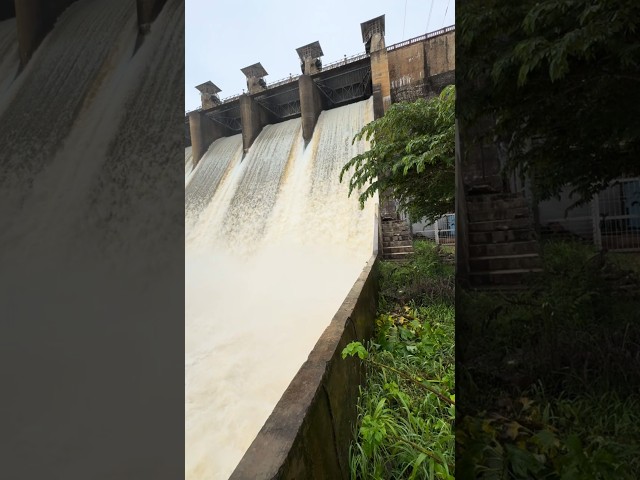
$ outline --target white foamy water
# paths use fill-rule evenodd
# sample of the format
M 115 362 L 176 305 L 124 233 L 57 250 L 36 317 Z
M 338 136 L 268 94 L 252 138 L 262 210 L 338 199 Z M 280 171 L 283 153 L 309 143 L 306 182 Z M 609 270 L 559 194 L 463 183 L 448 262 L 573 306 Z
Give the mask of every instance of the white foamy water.
M 193 155 L 192 148 L 193 147 L 189 146 L 185 148 L 185 186 L 187 184 L 193 170 Z
M 183 392 L 167 386 L 166 373 L 176 366 L 161 343 L 170 324 L 182 323 L 183 307 L 157 300 L 182 273 L 182 251 L 172 256 L 169 224 L 182 228 L 182 187 L 177 157 L 183 144 L 182 105 L 175 105 L 176 93 L 184 89 L 184 2 L 168 0 L 139 48 L 135 50 L 138 33 L 135 2 L 128 0 L 79 0 L 65 10 L 23 71 L 10 82 L 0 84 L 0 169 L 0 300 L 1 336 L 7 345 L 28 345 L 18 353 L 26 373 L 19 383 L 9 383 L 4 394 L 12 414 L 3 422 L 3 430 L 16 441 L 5 447 L 5 455 L 21 466 L 23 478 L 44 478 L 41 469 L 68 479 L 134 478 L 154 472 L 162 479 L 173 467 L 165 437 L 172 420 L 163 410 L 169 398 L 181 397 L 173 404 L 180 408 Z M 44 381 L 39 394 L 26 393 L 32 385 Z M 155 264 L 144 252 L 157 252 Z M 5 362 L 2 379 L 12 367 Z M 149 401 L 150 391 L 162 394 Z M 110 451 L 110 462 L 105 462 L 105 452 Z
M 374 203 L 370 202 L 360 211 L 356 197 L 347 198 L 348 185 L 339 183 L 338 174 L 343 163 L 367 147 L 364 141 L 351 146 L 351 139 L 364 124 L 372 120 L 372 106 L 369 100 L 322 113 L 311 142 L 304 148 L 298 119 L 265 127 L 241 163 L 238 158 L 231 161 L 228 172 L 195 222 L 186 227 L 186 349 L 185 366 L 186 477 L 190 480 L 228 478 L 339 307 L 372 254 L 374 231 Z M 192 182 L 201 174 L 197 167 Z
M 190 222 L 209 204 L 220 182 L 228 172 L 231 164 L 242 157 L 242 134 L 219 139 L 212 144 L 197 164 L 195 168 L 198 174 L 189 175 L 185 193 L 186 215 Z M 193 155 L 189 152 L 190 161 L 193 166 Z
M 44 40 L 20 76 L 10 83 L 3 81 L 5 88 L 0 113 L 3 127 L 0 131 L 0 144 L 3 150 L 1 165 L 5 174 L 0 179 L 0 188 L 17 183 L 22 185 L 35 177 L 45 167 L 50 164 L 58 151 L 61 141 L 71 134 L 75 121 L 93 99 L 97 90 L 112 67 L 114 47 L 121 41 L 125 25 L 131 25 L 131 19 L 136 7 L 126 0 L 114 0 L 110 2 L 95 0 L 84 0 L 73 4 L 63 12 L 56 25 Z M 23 200 L 28 190 L 22 189 L 22 195 L 11 199 L 17 203 Z M 82 39 L 92 37 L 91 48 L 87 48 Z M 34 115 L 25 115 L 24 112 L 38 112 Z M 9 52 L 14 51 L 15 47 L 10 47 Z

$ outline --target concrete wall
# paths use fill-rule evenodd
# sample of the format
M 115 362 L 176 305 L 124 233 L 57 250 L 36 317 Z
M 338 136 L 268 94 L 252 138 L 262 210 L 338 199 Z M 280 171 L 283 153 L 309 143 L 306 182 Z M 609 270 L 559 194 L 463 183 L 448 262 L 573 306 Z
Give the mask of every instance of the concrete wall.
M 403 101 L 414 101 L 418 98 L 437 95 L 446 86 L 455 83 L 455 32 L 450 32 L 423 41 L 396 48 L 388 52 L 388 60 L 391 89 L 391 99 L 393 103 Z
M 459 129 L 462 155 L 461 162 L 463 177 L 463 181 L 468 193 L 478 193 L 490 191 L 496 192 L 507 191 L 504 184 L 504 180 L 500 174 L 501 164 L 496 145 L 491 135 L 486 135 L 492 131 L 494 122 L 489 116 L 478 120 L 471 124 L 459 123 Z
M 349 447 L 357 417 L 358 387 L 365 376 L 360 360 L 354 358 L 342 359 L 341 354 L 344 347 L 352 341 L 367 339 L 372 335 L 377 306 L 378 285 L 377 266 L 377 255 L 374 253 L 342 305 L 287 389 L 230 478 L 230 480 L 302 479 L 307 480 L 349 480 Z
M 455 32 L 450 32 L 429 39 L 423 43 L 425 53 L 424 54 L 427 61 L 427 67 L 428 77 L 455 70 Z
M 385 49 L 376 51 L 370 53 L 372 85 L 373 89 L 379 89 L 382 98 L 383 108 L 385 112 L 388 109 L 392 102 L 391 95 L 391 82 L 390 77 L 388 55 Z
M 425 81 L 426 70 L 425 59 L 425 51 L 424 44 L 420 42 L 390 51 L 388 54 L 392 96 L 393 102 L 406 101 L 411 101 L 423 96 L 423 88 Z

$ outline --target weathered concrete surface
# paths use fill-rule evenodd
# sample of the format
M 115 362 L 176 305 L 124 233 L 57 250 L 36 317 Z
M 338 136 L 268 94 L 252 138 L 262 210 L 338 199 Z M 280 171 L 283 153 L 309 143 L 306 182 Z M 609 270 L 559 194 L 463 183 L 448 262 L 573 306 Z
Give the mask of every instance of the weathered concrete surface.
M 138 25 L 140 34 L 147 34 L 150 30 L 150 26 L 164 6 L 166 0 L 136 0 Z
M 388 51 L 389 76 L 391 83 L 391 99 L 393 103 L 403 101 L 414 101 L 418 98 L 436 95 L 447 85 L 455 84 L 455 32 L 453 31 L 423 41 L 399 47 Z
M 194 167 L 206 152 L 209 147 L 215 140 L 233 134 L 222 126 L 215 123 L 209 119 L 206 115 L 199 111 L 194 111 L 189 113 L 189 126 L 193 157 Z
M 269 418 L 231 476 L 230 480 L 302 479 L 307 480 L 347 480 L 349 476 L 348 456 L 353 429 L 357 416 L 358 387 L 364 378 L 364 372 L 360 361 L 354 358 L 342 359 L 341 354 L 344 347 L 352 341 L 368 339 L 372 336 L 377 305 L 378 280 L 377 271 L 377 255 L 373 254 L 342 305 L 283 395 Z
M 373 99 L 373 103 L 374 119 L 378 119 L 385 115 L 381 89 L 380 84 L 377 85 L 373 85 L 372 92 Z
M 306 142 L 310 141 L 318 118 L 323 108 L 322 98 L 318 88 L 309 75 L 301 75 L 298 80 L 299 84 L 299 92 L 303 137 Z
M 269 124 L 274 123 L 274 119 L 272 115 L 247 94 L 240 95 L 239 101 L 242 127 L 243 149 L 246 154 L 250 147 L 261 131 L 263 127 Z
M 22 66 L 26 64 L 41 42 L 54 25 L 58 17 L 74 0 L 15 0 L 15 13 L 16 19 L 20 61 Z
M 371 52 L 370 58 L 371 66 L 372 87 L 375 89 L 378 87 L 381 93 L 384 112 L 388 109 L 391 104 L 391 86 L 389 68 L 388 55 L 385 49 Z

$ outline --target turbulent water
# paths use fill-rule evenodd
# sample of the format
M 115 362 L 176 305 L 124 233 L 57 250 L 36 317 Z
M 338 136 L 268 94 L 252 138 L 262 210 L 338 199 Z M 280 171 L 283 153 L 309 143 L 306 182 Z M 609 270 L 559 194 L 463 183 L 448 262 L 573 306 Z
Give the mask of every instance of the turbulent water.
M 0 248 L 0 333 L 4 353 L 13 351 L 20 360 L 22 378 L 18 378 L 5 358 L 0 363 L 0 377 L 7 380 L 3 394 L 9 414 L 2 430 L 15 441 L 5 447 L 4 458 L 20 464 L 21 478 L 44 478 L 41 472 L 70 479 L 135 478 L 153 471 L 156 478 L 166 478 L 173 469 L 168 431 L 178 427 L 166 410 L 170 399 L 179 410 L 183 392 L 168 382 L 172 372 L 183 367 L 163 342 L 172 324 L 182 328 L 182 290 L 173 286 L 182 274 L 182 244 L 171 241 L 171 231 L 183 232 L 182 189 L 179 157 L 184 138 L 182 105 L 175 101 L 184 90 L 184 3 L 178 0 L 168 0 L 143 41 L 139 43 L 135 1 L 77 0 L 64 11 L 23 70 L 18 73 L 15 19 L 0 23 Z M 111 461 L 104 462 L 105 451 L 110 451 Z
M 372 253 L 374 234 L 374 206 L 371 202 L 361 211 L 355 198 L 347 198 L 348 185 L 339 183 L 338 173 L 345 162 L 368 146 L 363 142 L 351 145 L 354 134 L 373 117 L 371 100 L 321 113 L 311 142 L 304 148 L 300 118 L 265 127 L 243 160 L 241 156 L 241 140 L 233 137 L 216 141 L 195 168 L 186 190 L 186 349 L 185 366 L 186 476 L 190 479 L 227 479 L 348 293 Z
M 189 182 L 185 189 L 185 201 L 188 208 L 186 214 L 190 223 L 209 204 L 219 184 L 229 169 L 231 164 L 241 158 L 242 152 L 242 136 L 239 134 L 234 136 L 221 139 L 214 143 L 197 164 L 197 174 L 193 170 L 193 157 L 189 148 L 185 153 L 188 157 L 188 164 L 192 164 L 188 175 Z
M 193 156 L 192 147 L 190 146 L 185 148 L 185 187 L 191 177 L 191 173 L 193 172 Z

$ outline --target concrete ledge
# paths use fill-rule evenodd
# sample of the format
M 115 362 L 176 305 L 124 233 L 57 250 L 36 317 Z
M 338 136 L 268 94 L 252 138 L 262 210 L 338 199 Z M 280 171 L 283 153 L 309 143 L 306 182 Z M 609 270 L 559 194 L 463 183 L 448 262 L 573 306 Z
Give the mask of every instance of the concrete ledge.
M 348 343 L 368 339 L 372 336 L 377 306 L 378 284 L 377 266 L 379 257 L 374 253 L 339 309 L 283 395 L 270 416 L 232 474 L 229 480 L 262 480 L 273 479 L 336 480 L 349 478 L 348 454 L 353 430 L 357 416 L 358 387 L 364 378 L 363 368 L 359 360 L 353 358 L 341 359 L 341 352 Z

